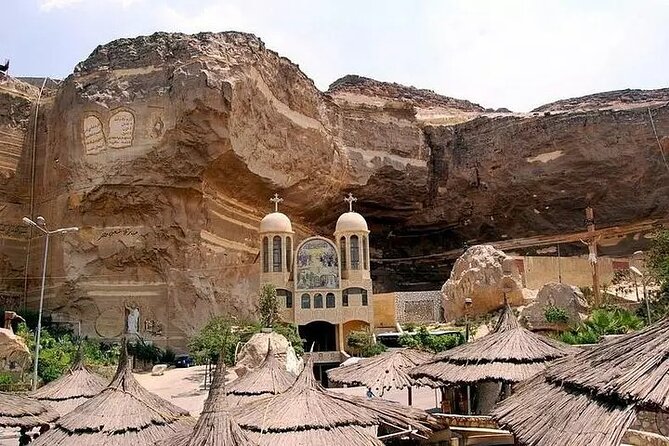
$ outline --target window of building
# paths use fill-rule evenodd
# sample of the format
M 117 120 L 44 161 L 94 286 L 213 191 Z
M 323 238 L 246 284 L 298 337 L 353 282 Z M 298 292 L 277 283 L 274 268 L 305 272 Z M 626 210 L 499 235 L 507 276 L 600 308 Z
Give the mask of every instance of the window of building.
M 342 269 L 346 269 L 348 268 L 347 264 L 346 245 L 346 239 L 347 238 L 343 237 L 340 240 L 340 247 L 341 267 Z
M 314 308 L 323 308 L 323 298 L 322 294 L 318 293 L 314 295 Z
M 277 289 L 277 296 L 280 297 L 284 297 L 285 303 L 285 307 L 288 308 L 292 308 L 293 306 L 293 297 L 292 292 L 289 291 L 284 289 Z
M 292 242 L 290 237 L 286 237 L 286 271 L 290 272 L 292 269 Z
M 351 269 L 355 270 L 360 269 L 359 245 L 359 239 L 357 235 L 352 235 L 350 238 L 350 248 L 351 254 L 350 252 Z
M 362 290 L 362 305 L 364 306 L 368 306 L 368 297 L 367 290 L 363 289 Z
M 363 256 L 363 269 L 368 269 L 369 260 L 368 257 L 368 240 L 366 236 L 363 236 L 362 242 Z
M 263 272 L 267 273 L 268 271 L 269 273 L 269 242 L 267 237 L 263 238 L 262 246 L 262 250 Z
M 303 309 L 307 309 L 311 308 L 311 299 L 309 294 L 305 293 L 301 295 L 301 308 Z
M 326 308 L 335 308 L 335 295 L 332 293 L 327 293 L 326 296 Z
M 342 296 L 342 306 L 347 307 L 349 306 L 349 301 L 348 290 L 344 290 Z
M 282 257 L 281 248 L 281 236 L 274 236 L 273 241 L 273 272 L 281 272 L 281 255 Z

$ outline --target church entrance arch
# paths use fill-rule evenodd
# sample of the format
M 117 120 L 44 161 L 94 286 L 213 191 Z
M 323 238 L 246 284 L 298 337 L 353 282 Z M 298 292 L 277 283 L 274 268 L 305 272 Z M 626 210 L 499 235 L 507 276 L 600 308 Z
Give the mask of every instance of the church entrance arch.
M 303 342 L 303 347 L 306 352 L 310 351 L 313 343 L 315 352 L 326 351 L 333 351 L 337 350 L 336 345 L 336 325 L 323 321 L 314 321 L 298 327 L 299 334 Z

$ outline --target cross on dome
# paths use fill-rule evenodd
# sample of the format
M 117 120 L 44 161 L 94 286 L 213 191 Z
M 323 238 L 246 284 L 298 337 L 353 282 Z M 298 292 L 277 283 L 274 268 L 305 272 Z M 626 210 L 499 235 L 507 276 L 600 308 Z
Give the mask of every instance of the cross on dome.
M 358 199 L 351 194 L 353 193 L 349 193 L 347 197 L 343 198 L 345 199 L 343 200 L 349 204 L 349 212 L 353 212 L 353 202 L 357 201 Z
M 272 197 L 269 201 L 273 203 L 274 203 L 274 211 L 277 212 L 278 212 L 278 204 L 284 201 L 284 199 L 279 197 L 277 193 L 275 193 L 273 199 Z

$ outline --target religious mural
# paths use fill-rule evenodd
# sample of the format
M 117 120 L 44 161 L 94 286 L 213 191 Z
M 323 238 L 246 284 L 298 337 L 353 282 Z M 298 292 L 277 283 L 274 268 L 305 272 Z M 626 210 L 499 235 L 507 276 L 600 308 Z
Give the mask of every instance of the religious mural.
M 302 290 L 315 289 L 334 289 L 339 287 L 339 277 L 338 256 L 335 247 L 330 243 L 322 239 L 312 239 L 305 242 L 300 248 L 297 254 L 296 289 Z

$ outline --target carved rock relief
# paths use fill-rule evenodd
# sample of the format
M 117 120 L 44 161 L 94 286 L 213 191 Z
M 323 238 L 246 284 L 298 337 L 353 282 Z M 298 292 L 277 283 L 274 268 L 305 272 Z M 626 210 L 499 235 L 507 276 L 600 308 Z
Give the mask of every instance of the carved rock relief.
M 135 124 L 135 117 L 132 111 L 125 110 L 119 110 L 112 113 L 108 121 L 107 134 L 105 134 L 105 128 L 100 118 L 96 115 L 91 114 L 84 117 L 82 128 L 84 146 L 87 154 L 94 154 L 99 153 L 109 148 L 117 149 L 130 147 L 133 143 Z

